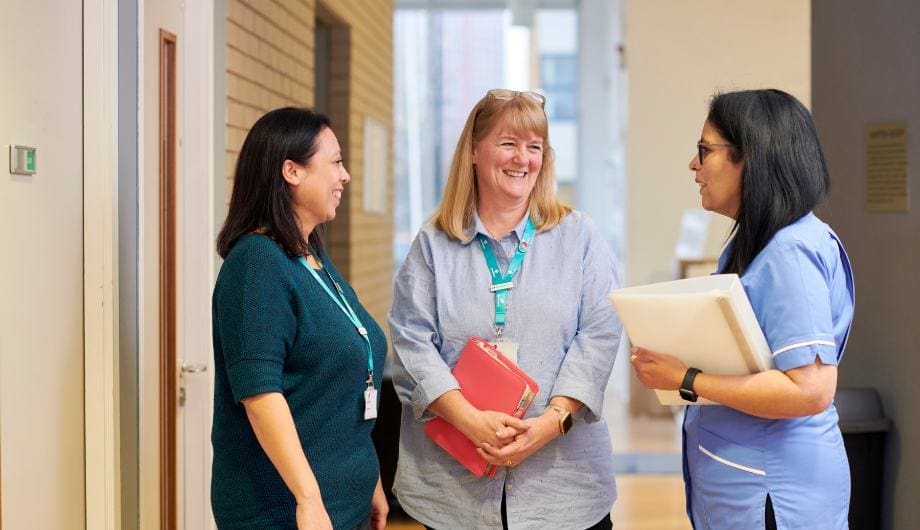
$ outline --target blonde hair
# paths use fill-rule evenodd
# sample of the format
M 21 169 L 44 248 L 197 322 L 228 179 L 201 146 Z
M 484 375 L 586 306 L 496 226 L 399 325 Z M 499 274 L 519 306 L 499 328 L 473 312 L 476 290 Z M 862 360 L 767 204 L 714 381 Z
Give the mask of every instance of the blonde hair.
M 457 144 L 449 171 L 448 180 L 439 205 L 432 217 L 435 227 L 447 234 L 450 238 L 465 241 L 471 237 L 466 231 L 472 222 L 473 211 L 478 199 L 472 157 L 473 147 L 497 127 L 504 127 L 517 134 L 526 133 L 537 133 L 543 140 L 542 167 L 530 196 L 530 216 L 539 232 L 548 230 L 558 225 L 572 209 L 558 200 L 555 193 L 555 178 L 554 155 L 549 142 L 547 117 L 539 101 L 522 93 L 517 93 L 509 98 L 500 98 L 487 94 L 472 109 L 467 119 Z

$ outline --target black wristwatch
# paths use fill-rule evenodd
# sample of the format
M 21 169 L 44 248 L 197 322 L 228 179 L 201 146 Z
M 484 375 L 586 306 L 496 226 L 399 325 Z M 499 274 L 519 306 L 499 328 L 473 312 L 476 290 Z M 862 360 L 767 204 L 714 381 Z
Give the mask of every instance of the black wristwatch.
M 679 392 L 681 398 L 690 402 L 697 402 L 699 395 L 693 390 L 693 386 L 696 376 L 702 371 L 693 367 L 689 367 L 683 379 Z

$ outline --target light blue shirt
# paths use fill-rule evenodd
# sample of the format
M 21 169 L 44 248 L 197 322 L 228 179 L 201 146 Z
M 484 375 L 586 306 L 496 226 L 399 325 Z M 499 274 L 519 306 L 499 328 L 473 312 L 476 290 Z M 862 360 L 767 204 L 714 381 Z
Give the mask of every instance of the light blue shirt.
M 519 343 L 518 363 L 541 387 L 526 417 L 540 415 L 552 395 L 570 396 L 584 404 L 568 434 L 552 441 L 515 468 L 500 467 L 493 479 L 476 477 L 423 434 L 424 423 L 433 417 L 426 407 L 445 392 L 460 388 L 450 371 L 471 335 L 494 340 L 494 294 L 490 292 L 491 278 L 475 233 L 489 235 L 476 215 L 467 242 L 452 240 L 431 225 L 421 230 L 395 280 L 394 299 L 389 319 L 394 347 L 393 383 L 403 404 L 399 458 L 394 488 L 403 509 L 417 520 L 435 529 L 501 528 L 500 501 L 505 490 L 509 528 L 589 528 L 608 514 L 616 497 L 611 445 L 606 424 L 602 418 L 603 396 L 620 339 L 621 325 L 606 295 L 620 284 L 618 270 L 612 251 L 592 222 L 581 212 L 572 212 L 555 228 L 536 234 L 508 295 L 508 312 L 503 337 Z M 526 219 L 500 240 L 489 239 L 504 274 L 526 225 Z
M 849 467 L 834 405 L 827 410 L 812 416 L 779 420 L 761 419 L 724 406 L 688 406 L 684 426 L 684 473 L 687 484 L 688 512 L 696 529 L 763 528 L 765 499 L 769 493 L 779 529 L 796 528 L 846 529 L 850 492 Z M 834 232 L 811 213 L 779 231 L 751 263 L 740 278 L 771 350 L 777 370 L 786 371 L 814 363 L 817 357 L 825 364 L 837 365 L 842 358 L 854 312 L 855 296 L 853 277 L 847 255 Z M 724 266 L 729 249 L 721 257 L 719 270 Z

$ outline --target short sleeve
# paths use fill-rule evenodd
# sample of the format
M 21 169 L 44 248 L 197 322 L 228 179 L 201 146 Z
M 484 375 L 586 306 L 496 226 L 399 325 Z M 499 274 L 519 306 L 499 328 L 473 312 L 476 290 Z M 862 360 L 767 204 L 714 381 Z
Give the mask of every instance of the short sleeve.
M 234 399 L 238 402 L 247 397 L 266 392 L 281 392 L 283 388 L 283 369 L 286 357 L 296 335 L 296 317 L 287 272 L 289 260 L 271 239 L 263 236 L 250 236 L 238 243 L 224 263 L 215 293 L 214 308 L 219 340 L 229 382 Z
M 830 274 L 826 264 L 817 250 L 798 240 L 787 241 L 774 241 L 765 249 L 742 279 L 773 356 L 776 368 L 785 371 L 811 364 L 819 357 L 823 364 L 838 365 L 838 348 L 835 341 L 830 292 Z

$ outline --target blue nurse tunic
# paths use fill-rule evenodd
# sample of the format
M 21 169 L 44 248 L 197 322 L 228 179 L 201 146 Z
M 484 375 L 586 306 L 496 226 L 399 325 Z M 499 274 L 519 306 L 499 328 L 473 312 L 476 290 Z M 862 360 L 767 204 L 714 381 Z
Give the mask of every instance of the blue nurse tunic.
M 684 424 L 684 471 L 688 513 L 695 529 L 764 529 L 765 501 L 769 493 L 778 529 L 846 529 L 850 490 L 849 468 L 834 404 L 817 415 L 791 419 L 771 420 L 757 417 L 723 406 L 687 406 Z M 784 371 L 814 363 L 816 356 L 823 364 L 837 365 L 842 357 L 854 311 L 855 294 L 850 262 L 838 237 L 811 212 L 794 223 L 780 230 L 751 263 L 740 278 L 771 350 L 776 369 Z M 728 247 L 720 258 L 720 271 L 727 260 Z

